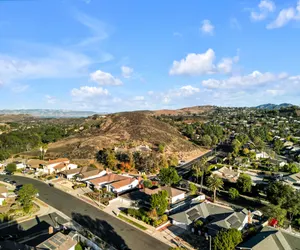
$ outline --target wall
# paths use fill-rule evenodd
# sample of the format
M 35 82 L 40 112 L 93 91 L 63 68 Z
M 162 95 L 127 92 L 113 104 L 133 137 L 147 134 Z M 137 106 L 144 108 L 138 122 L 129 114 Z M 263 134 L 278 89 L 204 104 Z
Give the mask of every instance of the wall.
M 171 202 L 172 204 L 176 203 L 176 202 L 184 199 L 185 197 L 185 193 L 183 193 L 177 196 L 173 197 L 172 196 Z
M 121 193 L 128 190 L 132 189 L 138 186 L 138 182 L 139 184 L 138 180 L 134 180 L 131 184 L 121 187 L 122 188 L 114 189 L 112 187 L 112 191 L 117 193 Z

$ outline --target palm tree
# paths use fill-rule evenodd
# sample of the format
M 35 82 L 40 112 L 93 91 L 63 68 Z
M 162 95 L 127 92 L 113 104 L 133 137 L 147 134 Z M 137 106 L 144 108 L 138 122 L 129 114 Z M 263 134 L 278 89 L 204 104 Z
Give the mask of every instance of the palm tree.
M 196 176 L 197 180 L 197 184 L 198 182 L 198 178 L 201 177 L 201 183 L 200 192 L 202 192 L 203 181 L 204 173 L 204 172 L 206 168 L 207 159 L 206 157 L 202 157 L 199 161 L 194 164 L 192 168 L 194 172 L 193 175 Z
M 209 176 L 207 180 L 207 184 L 210 190 L 213 191 L 214 195 L 213 196 L 213 200 L 215 203 L 216 199 L 216 191 L 223 188 L 223 184 L 224 184 L 222 179 L 216 175 L 212 175 L 210 176 Z

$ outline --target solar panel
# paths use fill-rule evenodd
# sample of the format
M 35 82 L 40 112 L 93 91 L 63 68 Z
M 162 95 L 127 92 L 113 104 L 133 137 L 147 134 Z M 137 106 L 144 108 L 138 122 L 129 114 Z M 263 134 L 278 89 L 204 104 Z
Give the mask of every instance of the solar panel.
M 237 222 L 238 222 L 238 218 L 236 216 L 232 216 L 226 221 L 232 225 Z
M 190 211 L 186 213 L 190 216 L 191 216 L 198 213 L 198 210 L 194 209 L 193 209 Z

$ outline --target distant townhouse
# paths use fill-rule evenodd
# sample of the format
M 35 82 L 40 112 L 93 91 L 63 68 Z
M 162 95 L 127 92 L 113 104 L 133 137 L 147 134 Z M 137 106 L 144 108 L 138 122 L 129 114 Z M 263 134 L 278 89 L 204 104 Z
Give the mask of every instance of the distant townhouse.
M 4 186 L 0 186 L 0 205 L 2 206 L 8 195 L 8 191 L 6 187 Z
M 234 228 L 238 230 L 242 230 L 249 223 L 251 223 L 252 217 L 251 213 L 246 209 L 237 212 L 230 208 L 214 204 L 212 203 L 204 202 L 185 211 L 171 215 L 170 217 L 173 224 L 187 230 L 198 220 L 202 220 L 208 232 L 208 234 L 213 236 L 217 234 L 219 230 Z

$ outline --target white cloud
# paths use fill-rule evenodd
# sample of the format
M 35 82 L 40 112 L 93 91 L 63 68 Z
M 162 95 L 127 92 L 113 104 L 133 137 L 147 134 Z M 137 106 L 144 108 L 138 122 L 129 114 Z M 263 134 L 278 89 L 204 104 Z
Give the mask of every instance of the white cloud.
M 101 71 L 102 70 L 98 70 L 90 74 L 90 78 L 92 82 L 93 81 L 99 84 L 100 85 L 121 85 L 123 84 L 121 80 L 117 78 L 116 78 L 109 73 Z
M 107 89 L 103 89 L 102 87 L 97 87 L 83 86 L 78 89 L 75 88 L 71 90 L 71 95 L 76 98 L 79 99 L 83 99 L 95 97 L 102 96 L 109 96 L 109 93 Z
M 14 86 L 10 89 L 14 92 L 17 93 L 21 93 L 26 91 L 29 87 L 29 85 L 19 85 L 19 84 Z M 1 83 L 0 81 L 0 85 L 1 87 Z
M 46 95 L 45 97 L 48 104 L 54 104 L 58 101 L 57 100 L 55 97 L 48 95 Z
M 251 19 L 254 21 L 261 21 L 267 18 L 268 14 L 275 11 L 276 7 L 274 2 L 270 0 L 263 0 L 258 4 L 259 12 L 253 11 L 250 14 Z
M 173 35 L 174 36 L 178 37 L 182 37 L 183 36 L 182 33 L 178 32 L 174 32 Z
M 276 89 L 268 89 L 264 92 L 267 92 L 265 93 L 273 96 L 280 96 L 286 93 L 285 92 L 284 90 Z
M 202 23 L 202 25 L 200 29 L 204 35 L 205 34 L 213 35 L 214 31 L 214 27 L 211 22 L 210 20 L 203 20 Z
M 145 97 L 143 96 L 136 96 L 132 99 L 135 101 L 144 101 L 145 99 Z
M 282 80 L 282 74 L 278 74 L 278 75 L 270 73 L 271 72 L 262 73 L 258 71 L 254 71 L 254 72 L 248 75 L 242 76 L 233 76 L 227 79 L 223 80 L 214 79 L 210 79 L 202 81 L 203 86 L 204 86 L 208 88 L 228 88 L 245 87 L 249 87 L 253 86 L 262 85 L 280 80 Z
M 45 55 L 41 57 L 37 57 L 23 58 L 15 56 L 0 54 L 0 74 L 4 83 L 6 83 L 15 80 L 37 79 L 54 78 L 74 78 L 84 74 L 86 74 L 86 68 L 91 64 L 92 60 L 88 57 L 83 54 L 61 49 L 56 48 L 52 48 L 44 51 Z
M 131 78 L 134 71 L 133 68 L 132 68 L 125 66 L 123 66 L 121 67 L 122 75 L 124 78 Z
M 108 29 L 107 25 L 103 22 L 95 18 L 81 12 L 77 11 L 75 14 L 75 18 L 83 25 L 87 27 L 90 31 L 92 35 L 89 37 L 85 38 L 76 44 L 78 46 L 91 46 L 91 45 L 99 42 L 109 37 L 107 30 Z
M 282 9 L 279 13 L 277 17 L 274 21 L 267 25 L 267 28 L 270 29 L 280 28 L 286 25 L 291 21 L 296 20 L 294 21 L 299 21 L 300 19 L 300 1 L 298 1 L 297 5 L 295 8 L 293 7 Z
M 200 89 L 196 87 L 192 87 L 191 85 L 188 85 L 184 86 L 180 88 L 179 89 L 177 92 L 177 96 L 190 96 L 195 94 L 196 93 L 200 92 Z
M 233 64 L 239 60 L 238 56 L 231 58 L 224 58 L 216 65 L 214 64 L 215 58 L 215 53 L 212 49 L 208 49 L 205 53 L 201 54 L 197 54 L 193 53 L 187 55 L 187 57 L 178 61 L 174 61 L 172 66 L 169 72 L 170 75 L 202 75 L 206 74 L 225 73 L 230 73 L 232 70 Z
M 230 26 L 232 29 L 241 30 L 242 28 L 242 27 L 240 23 L 237 19 L 238 18 L 231 18 L 230 21 Z

